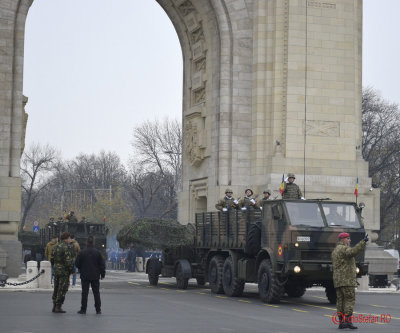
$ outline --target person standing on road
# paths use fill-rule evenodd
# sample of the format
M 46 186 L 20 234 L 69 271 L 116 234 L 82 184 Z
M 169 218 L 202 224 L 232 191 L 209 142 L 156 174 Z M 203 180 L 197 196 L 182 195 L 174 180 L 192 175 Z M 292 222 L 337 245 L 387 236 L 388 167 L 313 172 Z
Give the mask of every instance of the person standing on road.
M 61 236 L 61 242 L 55 245 L 52 250 L 51 261 L 54 271 L 54 290 L 52 298 L 53 300 L 53 308 L 52 312 L 59 313 L 66 313 L 61 307 L 65 299 L 65 296 L 68 290 L 69 284 L 69 277 L 73 270 L 73 254 L 70 247 L 69 243 L 71 242 L 70 233 L 64 232 Z
M 70 244 L 73 255 L 74 266 L 72 280 L 72 286 L 75 287 L 76 283 L 76 268 L 75 261 L 77 256 L 80 251 L 80 247 L 78 243 L 75 239 L 75 236 L 71 234 L 71 242 Z
M 127 254 L 127 258 L 128 268 L 127 272 L 135 272 L 136 270 L 136 259 L 137 255 L 135 250 L 132 245 L 131 245 L 129 250 Z
M 104 279 L 105 275 L 105 263 L 100 251 L 93 246 L 95 241 L 93 236 L 89 236 L 86 243 L 87 247 L 79 253 L 75 263 L 80 272 L 81 283 L 82 287 L 81 302 L 81 309 L 77 312 L 80 314 L 86 314 L 89 286 L 90 284 L 94 297 L 96 314 L 101 314 L 101 302 L 99 289 L 100 285 L 99 279 Z
M 343 329 L 347 328 L 354 329 L 358 328 L 352 324 L 351 317 L 353 314 L 353 308 L 355 303 L 356 271 L 355 256 L 364 249 L 368 240 L 368 235 L 366 234 L 363 240 L 362 240 L 353 248 L 350 247 L 350 235 L 347 233 L 339 233 L 339 241 L 336 247 L 332 253 L 333 273 L 333 281 L 337 297 L 337 314 L 340 320 L 339 329 Z
M 45 256 L 47 260 L 51 263 L 51 259 L 52 251 L 53 247 L 57 244 L 58 240 L 58 237 L 55 235 L 54 234 L 52 238 L 47 244 L 45 250 Z M 53 283 L 53 274 L 54 276 L 53 269 L 53 265 L 51 265 L 51 283 Z

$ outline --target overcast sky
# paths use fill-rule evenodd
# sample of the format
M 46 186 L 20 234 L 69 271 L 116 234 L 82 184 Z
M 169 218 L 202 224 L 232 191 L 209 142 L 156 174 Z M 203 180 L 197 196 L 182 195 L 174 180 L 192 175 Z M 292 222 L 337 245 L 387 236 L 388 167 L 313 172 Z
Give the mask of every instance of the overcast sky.
M 166 117 L 181 119 L 182 99 L 182 54 L 177 36 L 170 20 L 155 0 L 35 0 L 29 12 L 26 24 L 25 46 L 24 93 L 29 99 L 26 109 L 29 115 L 26 144 L 36 142 L 44 144 L 48 143 L 60 150 L 63 157 L 68 159 L 73 158 L 81 152 L 91 154 L 103 150 L 116 152 L 125 163 L 131 154 L 132 128 L 146 120 L 162 119 Z M 400 104 L 400 92 L 397 81 L 400 77 L 398 58 L 400 47 L 398 40 L 400 4 L 399 0 L 364 0 L 363 79 L 364 86 L 372 86 L 380 91 L 385 99 Z

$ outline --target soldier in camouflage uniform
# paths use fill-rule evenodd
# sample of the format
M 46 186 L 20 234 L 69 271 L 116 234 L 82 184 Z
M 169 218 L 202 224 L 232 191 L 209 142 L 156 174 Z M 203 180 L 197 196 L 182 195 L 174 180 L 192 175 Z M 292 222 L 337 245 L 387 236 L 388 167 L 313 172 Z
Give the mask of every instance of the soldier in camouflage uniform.
M 264 196 L 260 199 L 258 201 L 258 203 L 257 203 L 260 208 L 261 211 L 263 208 L 263 203 L 266 201 L 270 200 L 271 192 L 271 190 L 269 189 L 263 191 Z
M 56 244 L 53 248 L 52 253 L 51 263 L 54 269 L 54 290 L 52 298 L 53 300 L 53 308 L 52 312 L 59 313 L 66 313 L 61 307 L 64 301 L 69 285 L 69 275 L 73 273 L 73 252 L 71 246 L 68 245 L 71 241 L 70 234 L 71 233 L 65 232 L 61 236 L 61 242 Z
M 352 325 L 351 318 L 355 302 L 356 272 L 355 256 L 364 249 L 368 240 L 368 235 L 353 248 L 350 247 L 350 235 L 347 233 L 339 233 L 339 240 L 338 244 L 332 253 L 333 273 L 333 281 L 337 296 L 337 313 L 340 319 L 339 329 L 349 328 L 352 329 L 358 328 Z
M 288 183 L 284 183 L 284 189 L 282 193 L 282 199 L 302 199 L 302 193 L 298 185 L 294 183 L 295 177 L 296 176 L 292 173 L 288 173 Z
M 260 206 L 259 205 L 252 196 L 253 196 L 253 191 L 250 189 L 246 189 L 245 192 L 246 196 L 239 200 L 239 204 L 238 205 L 242 210 L 246 210 L 251 207 L 257 209 L 259 209 Z
M 227 188 L 225 191 L 225 197 L 221 199 L 217 202 L 215 206 L 217 210 L 224 211 L 228 211 L 228 210 L 233 208 L 237 208 L 238 202 L 233 196 L 232 197 L 233 191 L 231 189 Z

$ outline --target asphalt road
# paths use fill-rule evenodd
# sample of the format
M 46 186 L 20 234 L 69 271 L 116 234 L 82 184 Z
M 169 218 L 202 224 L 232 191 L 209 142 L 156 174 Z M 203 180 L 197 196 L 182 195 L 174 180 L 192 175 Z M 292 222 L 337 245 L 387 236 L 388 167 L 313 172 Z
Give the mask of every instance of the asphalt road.
M 150 286 L 142 274 L 110 273 L 102 283 L 101 290 L 103 315 L 96 315 L 93 304 L 93 298 L 90 293 L 87 315 L 77 315 L 80 305 L 80 289 L 73 289 L 68 292 L 64 306 L 66 314 L 51 314 L 51 291 L 0 291 L 0 332 L 4 333 L 53 332 L 152 332 L 268 332 L 337 332 L 337 326 L 331 320 L 336 308 L 328 303 L 322 290 L 308 290 L 303 297 L 297 299 L 284 297 L 281 303 L 276 305 L 263 304 L 258 297 L 256 285 L 246 285 L 245 294 L 239 298 L 233 298 L 212 294 L 207 287 L 201 288 L 196 286 L 195 282 L 190 283 L 188 290 L 177 290 L 173 279 L 162 279 L 157 287 Z M 363 316 L 388 314 L 392 317 L 389 323 L 362 323 L 357 325 L 362 332 L 400 332 L 400 293 L 370 293 L 357 293 L 356 316 Z

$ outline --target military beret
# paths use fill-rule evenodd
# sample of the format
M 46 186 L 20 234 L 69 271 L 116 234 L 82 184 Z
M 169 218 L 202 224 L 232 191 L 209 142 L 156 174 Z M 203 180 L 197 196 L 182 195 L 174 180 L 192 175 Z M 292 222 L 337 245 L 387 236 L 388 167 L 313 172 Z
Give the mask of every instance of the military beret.
M 339 239 L 347 238 L 351 236 L 347 233 L 341 233 L 338 235 Z

